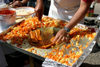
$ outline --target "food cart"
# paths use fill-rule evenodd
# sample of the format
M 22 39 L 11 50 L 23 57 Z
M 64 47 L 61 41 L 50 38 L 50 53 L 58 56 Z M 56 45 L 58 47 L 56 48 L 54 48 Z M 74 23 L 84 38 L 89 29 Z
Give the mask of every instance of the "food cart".
M 95 40 L 97 36 L 99 30 L 97 28 L 93 28 L 85 26 L 86 25 L 79 24 L 73 28 L 69 34 L 70 36 L 69 42 L 68 43 L 64 42 L 59 44 L 54 44 L 52 45 L 50 41 L 50 44 L 48 44 L 42 45 L 41 42 L 42 38 L 41 37 L 41 24 L 42 24 L 46 27 L 44 28 L 48 28 L 47 32 L 45 33 L 51 33 L 51 31 L 54 38 L 54 33 L 56 32 L 67 24 L 67 21 L 63 21 L 63 20 L 56 19 L 49 17 L 45 16 L 47 17 L 43 17 L 42 20 L 43 23 L 40 23 L 38 19 L 36 18 L 38 17 L 30 17 L 23 21 L 21 21 L 10 27 L 6 30 L 1 33 L 0 36 L 0 40 L 1 40 L 0 42 L 5 44 L 5 45 L 9 47 L 17 50 L 21 52 L 31 56 L 34 57 L 35 57 L 41 60 L 45 60 L 45 58 L 48 58 L 70 67 L 71 66 L 78 66 L 76 67 L 80 66 L 81 63 L 82 65 L 83 60 L 89 55 L 92 50 L 93 47 L 95 43 Z

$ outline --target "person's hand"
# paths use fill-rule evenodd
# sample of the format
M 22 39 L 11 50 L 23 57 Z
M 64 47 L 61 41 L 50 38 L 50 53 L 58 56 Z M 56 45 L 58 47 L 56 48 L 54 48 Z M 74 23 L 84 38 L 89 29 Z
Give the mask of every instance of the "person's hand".
M 43 11 L 44 9 L 43 4 L 37 4 L 35 8 L 36 13 L 36 17 L 37 16 L 40 21 L 43 15 Z
M 13 8 L 14 7 L 18 7 L 22 6 L 22 2 L 20 1 L 16 1 L 11 4 Z
M 56 35 L 54 41 L 53 39 L 53 43 L 60 43 L 65 41 L 65 43 L 68 39 L 67 35 L 69 34 L 63 29 L 62 29 L 58 31 Z

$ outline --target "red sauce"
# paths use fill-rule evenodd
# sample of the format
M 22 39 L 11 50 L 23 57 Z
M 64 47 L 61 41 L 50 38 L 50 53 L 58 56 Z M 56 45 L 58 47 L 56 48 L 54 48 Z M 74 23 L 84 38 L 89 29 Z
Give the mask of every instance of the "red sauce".
M 5 15 L 14 14 L 16 12 L 12 10 L 0 10 L 0 15 Z

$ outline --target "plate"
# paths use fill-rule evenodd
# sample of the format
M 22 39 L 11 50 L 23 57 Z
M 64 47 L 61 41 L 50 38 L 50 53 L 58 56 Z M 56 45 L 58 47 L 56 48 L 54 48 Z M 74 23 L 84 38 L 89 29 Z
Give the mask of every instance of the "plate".
M 16 10 L 16 17 L 19 18 L 26 17 L 31 15 L 35 13 L 35 11 L 33 7 L 19 7 L 15 8 Z

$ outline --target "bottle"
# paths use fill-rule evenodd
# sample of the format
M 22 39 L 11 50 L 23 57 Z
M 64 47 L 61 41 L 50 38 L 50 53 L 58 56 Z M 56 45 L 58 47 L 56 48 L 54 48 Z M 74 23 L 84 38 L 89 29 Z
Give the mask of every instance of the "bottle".
M 89 10 L 90 11 L 89 16 L 92 17 L 93 17 L 94 13 L 94 7 L 96 3 L 95 1 L 93 2 L 92 3 Z

